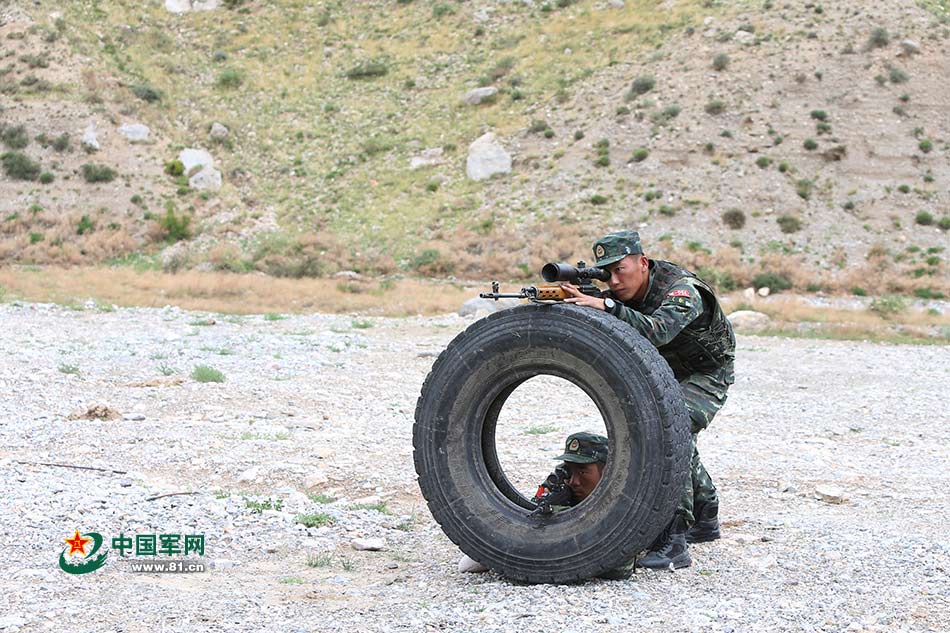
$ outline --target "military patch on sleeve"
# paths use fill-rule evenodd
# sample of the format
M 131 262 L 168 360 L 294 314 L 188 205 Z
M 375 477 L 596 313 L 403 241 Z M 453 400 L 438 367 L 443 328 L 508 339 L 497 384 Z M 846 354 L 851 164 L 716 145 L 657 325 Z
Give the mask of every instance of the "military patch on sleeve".
M 666 295 L 666 297 L 690 297 L 689 291 L 685 289 L 675 289 Z

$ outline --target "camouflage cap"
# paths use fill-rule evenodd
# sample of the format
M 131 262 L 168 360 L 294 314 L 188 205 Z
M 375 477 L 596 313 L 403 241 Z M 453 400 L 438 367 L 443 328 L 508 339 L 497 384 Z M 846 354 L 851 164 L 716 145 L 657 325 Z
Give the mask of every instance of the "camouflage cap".
M 603 436 L 587 432 L 570 434 L 565 443 L 565 452 L 556 459 L 561 461 L 584 464 L 598 462 L 606 462 L 608 454 L 608 439 Z
M 598 240 L 593 247 L 593 252 L 596 258 L 595 266 L 602 267 L 618 261 L 627 255 L 635 255 L 643 253 L 638 232 L 634 231 L 619 231 L 607 235 Z

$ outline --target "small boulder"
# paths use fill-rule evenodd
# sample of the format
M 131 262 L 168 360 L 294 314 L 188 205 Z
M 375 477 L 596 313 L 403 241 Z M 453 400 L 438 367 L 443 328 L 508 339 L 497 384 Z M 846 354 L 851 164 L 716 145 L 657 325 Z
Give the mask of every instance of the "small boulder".
M 735 331 L 747 333 L 760 331 L 768 327 L 771 321 L 769 316 L 760 312 L 749 310 L 739 310 L 728 315 L 728 319 L 732 325 Z
M 98 140 L 95 122 L 91 122 L 82 135 L 81 146 L 88 151 L 97 151 L 101 148 Z
M 842 504 L 844 501 L 844 493 L 840 487 L 829 485 L 821 485 L 816 487 L 815 492 L 818 499 L 830 504 Z
M 358 551 L 380 551 L 386 548 L 385 540 L 381 538 L 358 538 L 353 540 L 351 544 L 354 549 Z
M 769 296 L 770 292 L 770 288 L 768 287 L 762 287 L 757 290 L 757 295 L 761 297 L 765 297 Z
M 742 45 L 750 45 L 755 43 L 755 35 L 743 30 L 738 30 L 734 35 L 735 41 Z
M 214 160 L 210 153 L 203 149 L 189 148 L 185 148 L 179 154 L 178 159 L 182 162 L 184 169 L 184 173 L 189 176 L 193 175 L 205 167 L 214 167 Z
M 749 301 L 753 301 L 755 298 L 755 288 L 750 287 L 743 290 L 743 296 L 745 300 Z
M 118 129 L 119 133 L 132 143 L 147 141 L 151 130 L 145 124 L 133 123 L 131 124 L 123 124 Z
M 496 300 L 475 297 L 464 302 L 458 312 L 458 316 L 473 316 L 478 314 L 479 312 L 490 313 L 518 306 L 522 304 L 521 300 L 513 298 L 507 298 Z
M 179 15 L 191 11 L 207 11 L 216 9 L 220 6 L 221 0 L 165 0 L 165 8 L 170 12 Z
M 498 92 L 496 87 L 489 86 L 472 89 L 461 98 L 464 104 L 471 105 L 478 105 L 484 102 L 494 100 Z
M 431 148 L 423 150 L 419 155 L 410 158 L 410 169 L 415 170 L 440 164 L 443 162 L 443 150 L 440 146 L 439 148 Z
M 318 470 L 304 478 L 303 485 L 304 489 L 309 490 L 322 486 L 328 482 L 328 477 L 325 472 L 321 470 Z
M 230 134 L 229 128 L 220 123 L 214 122 L 211 127 L 209 135 L 212 140 L 220 142 L 228 138 Z
M 463 556 L 458 563 L 458 571 L 462 573 L 480 573 L 488 571 L 488 567 L 478 562 L 466 555 Z
M 915 55 L 920 53 L 921 49 L 919 44 L 913 40 L 907 39 L 903 39 L 900 43 L 901 48 L 904 55 L 909 56 Z
M 205 167 L 193 175 L 189 179 L 189 186 L 194 189 L 199 190 L 215 190 L 220 189 L 222 182 L 222 176 L 220 171 L 211 167 Z
M 469 178 L 476 181 L 487 179 L 496 174 L 506 174 L 511 172 L 512 160 L 510 156 L 497 140 L 494 133 L 489 132 L 478 138 L 470 145 L 466 165 L 466 173 Z

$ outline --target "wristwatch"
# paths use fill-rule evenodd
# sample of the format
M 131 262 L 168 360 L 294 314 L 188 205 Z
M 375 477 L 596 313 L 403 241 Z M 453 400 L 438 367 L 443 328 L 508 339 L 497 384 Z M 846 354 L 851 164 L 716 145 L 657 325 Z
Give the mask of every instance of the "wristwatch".
M 615 311 L 617 304 L 613 299 L 608 297 L 604 299 L 605 311 L 613 315 Z

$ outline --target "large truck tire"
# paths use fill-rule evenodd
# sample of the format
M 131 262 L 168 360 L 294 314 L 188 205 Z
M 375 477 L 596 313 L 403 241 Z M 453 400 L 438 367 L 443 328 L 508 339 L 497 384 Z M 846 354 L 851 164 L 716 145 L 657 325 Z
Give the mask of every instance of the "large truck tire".
M 689 421 L 682 393 L 670 369 L 657 350 L 630 325 L 602 311 L 562 303 L 549 305 L 530 304 L 494 313 L 474 323 L 454 339 L 435 361 L 417 403 L 413 433 L 414 461 L 420 487 L 431 513 L 449 538 L 467 555 L 510 579 L 530 583 L 565 583 L 585 579 L 620 566 L 648 547 L 671 520 L 685 486 L 691 450 Z M 600 483 L 586 500 L 572 508 L 549 515 L 532 514 L 535 505 L 512 486 L 501 467 L 495 447 L 497 418 L 507 398 L 523 381 L 543 373 L 568 380 L 583 389 L 602 414 L 609 440 L 609 457 Z

